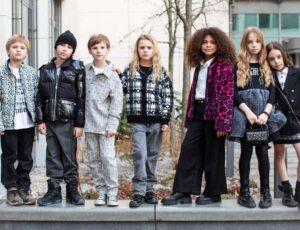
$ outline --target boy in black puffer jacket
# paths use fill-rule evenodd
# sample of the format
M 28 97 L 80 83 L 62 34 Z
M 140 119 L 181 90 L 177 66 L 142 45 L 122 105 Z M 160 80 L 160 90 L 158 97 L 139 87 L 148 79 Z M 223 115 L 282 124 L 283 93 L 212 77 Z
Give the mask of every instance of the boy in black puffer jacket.
M 62 202 L 60 182 L 64 179 L 67 184 L 66 188 L 67 192 L 66 197 L 68 203 L 79 205 L 83 205 L 85 201 L 78 191 L 78 167 L 76 159 L 76 139 L 82 135 L 85 115 L 85 71 L 83 63 L 77 60 L 72 59 L 72 56 L 75 51 L 77 43 L 75 37 L 70 31 L 66 31 L 59 36 L 55 44 L 56 57 L 51 60 L 48 64 L 43 65 L 40 69 L 40 79 L 38 89 L 36 104 L 36 108 L 38 127 L 38 132 L 46 136 L 47 145 L 46 160 L 46 173 L 49 178 L 48 183 L 48 191 L 43 197 L 38 200 L 38 205 L 43 206 Z

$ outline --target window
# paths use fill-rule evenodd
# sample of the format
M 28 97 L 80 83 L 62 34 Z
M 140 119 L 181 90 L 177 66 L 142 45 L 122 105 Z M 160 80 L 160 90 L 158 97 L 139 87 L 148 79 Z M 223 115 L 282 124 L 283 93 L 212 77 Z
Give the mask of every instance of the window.
M 36 5 L 36 1 L 38 0 L 13 0 L 12 3 L 12 16 L 13 14 L 12 23 L 12 30 L 13 34 L 19 33 L 23 33 L 28 39 L 30 43 L 31 48 L 27 59 L 24 61 L 26 62 L 30 65 L 34 67 L 37 67 L 37 48 L 36 50 L 37 44 L 37 35 L 36 37 L 37 29 L 37 25 L 36 12 L 37 14 Z
M 299 27 L 299 14 L 282 14 L 282 23 L 281 27 L 283 30 L 290 29 L 298 29 Z
M 245 14 L 245 22 L 244 27 L 246 28 L 250 26 L 257 26 L 257 14 Z
M 54 50 L 53 48 L 55 44 L 55 42 L 60 33 L 61 17 L 61 1 L 59 0 L 51 0 L 50 10 L 49 25 L 50 25 L 49 27 L 50 41 L 50 52 L 51 56 L 54 56 Z

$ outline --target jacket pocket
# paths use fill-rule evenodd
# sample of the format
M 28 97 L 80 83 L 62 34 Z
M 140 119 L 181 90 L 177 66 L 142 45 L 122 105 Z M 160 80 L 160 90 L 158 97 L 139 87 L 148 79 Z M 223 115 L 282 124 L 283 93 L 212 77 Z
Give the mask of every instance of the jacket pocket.
M 65 100 L 59 100 L 57 106 L 57 111 L 58 119 L 61 120 L 73 120 L 75 119 L 76 111 L 76 103 L 74 102 L 69 101 Z

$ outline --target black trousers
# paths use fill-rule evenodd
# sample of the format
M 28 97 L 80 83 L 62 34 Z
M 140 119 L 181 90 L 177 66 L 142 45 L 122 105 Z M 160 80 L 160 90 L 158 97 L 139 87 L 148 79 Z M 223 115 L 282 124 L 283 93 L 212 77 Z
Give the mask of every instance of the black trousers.
M 239 162 L 239 166 L 240 180 L 241 187 L 248 187 L 249 185 L 250 164 L 253 151 L 253 145 L 249 144 L 243 139 L 241 139 L 241 154 Z M 269 187 L 269 178 L 270 166 L 268 154 L 268 146 L 269 145 L 266 144 L 262 145 L 256 145 L 255 148 L 256 154 L 258 161 L 258 166 L 260 178 L 260 184 L 261 188 L 268 187 Z
M 173 188 L 173 192 L 181 192 L 199 195 L 201 192 L 202 177 L 204 173 L 206 183 L 203 195 L 208 196 L 213 196 L 222 194 L 227 192 L 225 172 L 225 137 L 217 138 L 213 121 L 204 121 L 203 118 L 204 109 L 205 109 L 204 105 L 199 105 L 195 104 L 195 119 L 191 121 L 187 129 L 187 132 L 181 147 L 181 151 L 177 167 Z
M 31 183 L 30 179 L 29 174 L 33 166 L 32 151 L 34 136 L 34 127 L 30 128 L 17 130 L 5 130 L 4 132 L 5 134 L 1 136 L 1 145 L 2 149 L 1 162 L 1 181 L 5 188 L 8 189 L 14 187 L 28 191 Z M 16 161 L 18 162 L 16 168 L 15 165 Z
M 67 183 L 71 180 L 77 180 L 77 170 L 78 168 L 76 158 L 76 147 L 77 143 L 75 138 L 73 136 L 73 124 L 70 122 L 46 122 L 47 132 L 46 139 L 47 143 L 46 158 L 46 175 L 50 178 L 52 182 L 59 186 L 60 182 L 64 179 Z

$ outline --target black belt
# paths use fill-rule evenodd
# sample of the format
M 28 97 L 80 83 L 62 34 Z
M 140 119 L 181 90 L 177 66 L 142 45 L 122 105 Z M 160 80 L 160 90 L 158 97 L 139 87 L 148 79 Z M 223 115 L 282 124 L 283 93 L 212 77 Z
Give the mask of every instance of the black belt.
M 195 103 L 200 104 L 204 104 L 205 103 L 205 99 L 195 99 Z

